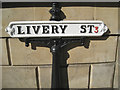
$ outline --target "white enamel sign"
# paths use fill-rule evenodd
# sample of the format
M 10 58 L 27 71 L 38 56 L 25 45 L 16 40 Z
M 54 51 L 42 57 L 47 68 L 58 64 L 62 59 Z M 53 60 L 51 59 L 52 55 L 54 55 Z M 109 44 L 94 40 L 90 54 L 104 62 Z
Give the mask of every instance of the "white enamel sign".
M 67 37 L 84 36 L 102 36 L 108 29 L 102 21 L 18 21 L 14 22 L 11 22 L 6 29 L 6 33 L 7 31 L 8 33 L 11 37 Z

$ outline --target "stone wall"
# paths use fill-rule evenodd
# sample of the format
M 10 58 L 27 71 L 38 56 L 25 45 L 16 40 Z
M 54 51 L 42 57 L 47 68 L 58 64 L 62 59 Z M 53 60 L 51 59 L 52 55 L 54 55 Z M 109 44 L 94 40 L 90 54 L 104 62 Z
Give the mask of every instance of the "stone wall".
M 52 68 L 51 70 L 52 59 L 52 55 L 50 52 L 49 48 L 43 47 L 37 47 L 37 50 L 32 50 L 31 47 L 25 47 L 25 44 L 18 39 L 14 38 L 10 38 L 8 34 L 5 31 L 5 29 L 10 22 L 13 21 L 42 21 L 46 20 L 47 21 L 49 20 L 51 15 L 50 15 L 49 11 L 52 7 L 42 5 L 41 7 L 34 6 L 28 7 L 6 7 L 2 8 L 2 31 L 2 35 L 0 35 L 0 39 L 2 47 L 0 47 L 1 51 L 2 49 L 2 54 L 0 54 L 0 56 L 2 63 L 1 65 L 2 69 L 2 87 L 5 88 L 50 88 L 51 86 L 51 76 Z M 67 66 L 68 73 L 69 87 L 72 88 L 118 88 L 118 61 L 120 58 L 118 54 L 120 47 L 120 37 L 118 36 L 110 36 L 105 39 L 101 40 L 90 40 L 90 43 L 88 49 L 83 46 L 78 46 L 68 50 L 69 58 L 67 59 L 68 67 Z M 104 3 L 99 5 L 98 3 L 93 3 L 90 5 L 82 5 L 78 3 L 73 3 L 73 6 L 70 2 L 70 6 L 69 4 L 63 4 L 62 10 L 66 16 L 66 20 L 101 20 L 106 24 L 110 31 L 110 34 L 120 34 L 118 24 L 118 7 L 114 6 L 109 6 L 112 4 L 110 3 Z M 43 3 L 38 3 L 41 4 L 45 4 Z

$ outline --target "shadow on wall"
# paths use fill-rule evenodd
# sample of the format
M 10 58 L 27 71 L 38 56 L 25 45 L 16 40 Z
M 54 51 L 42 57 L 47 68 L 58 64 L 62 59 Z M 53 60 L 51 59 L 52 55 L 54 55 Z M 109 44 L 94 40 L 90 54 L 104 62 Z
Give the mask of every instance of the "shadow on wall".
M 69 57 L 69 53 L 68 52 L 69 50 L 79 46 L 83 46 L 87 49 L 89 49 L 91 39 L 92 40 L 105 40 L 110 37 L 108 36 L 110 32 L 109 30 L 101 37 L 82 37 L 72 38 L 74 37 L 68 38 L 19 38 L 19 39 L 21 42 L 25 42 L 27 44 L 31 43 L 31 49 L 36 50 L 36 47 L 47 47 L 51 49 L 51 48 L 54 44 L 53 45 L 54 40 L 58 41 L 58 43 L 56 43 L 60 46 L 58 48 L 60 49 L 58 50 L 56 56 L 57 54 L 56 58 L 57 56 L 57 61 L 58 61 L 60 66 L 59 67 L 59 71 L 60 77 L 61 87 L 65 88 L 69 88 L 68 77 L 67 67 L 68 67 L 67 61 Z
M 88 37 L 90 38 L 84 37 L 76 37 L 78 38 L 71 37 L 67 38 L 63 37 L 55 38 L 38 38 L 40 37 L 36 38 L 20 38 L 19 40 L 26 43 L 24 44 L 27 46 L 29 46 L 29 43 L 31 43 L 31 48 L 34 50 L 36 50 L 36 47 L 46 47 L 50 48 L 50 50 L 52 53 L 53 54 L 55 54 L 55 58 L 54 55 L 52 56 L 57 60 L 57 64 L 55 60 L 53 60 L 53 63 L 56 63 L 58 67 L 54 68 L 54 64 L 51 66 L 53 66 L 52 69 L 52 87 L 56 86 L 54 81 L 55 81 L 57 80 L 53 80 L 57 77 L 55 74 L 57 71 L 58 75 L 59 79 L 58 81 L 60 85 L 60 87 L 65 88 L 69 88 L 68 77 L 67 67 L 68 67 L 67 61 L 69 57 L 68 51 L 71 49 L 72 49 L 79 46 L 83 46 L 88 49 L 89 49 L 90 41 L 93 40 L 105 40 L 109 37 L 106 35 L 109 35 L 110 31 L 109 29 L 104 35 L 103 37 Z M 77 3 L 72 4 L 74 3 L 61 3 L 60 10 L 63 5 L 64 6 L 68 6 L 75 5 L 80 5 Z M 65 19 L 66 18 L 65 14 L 61 11 L 60 11 L 60 15 L 59 15 L 61 20 Z M 55 51 L 57 53 L 53 53 L 54 52 L 52 51 L 54 44 L 56 48 L 57 47 Z M 55 14 L 51 15 L 54 16 L 54 15 Z M 55 69 L 56 71 L 54 71 Z
M 83 46 L 87 49 L 89 49 L 90 44 L 91 40 L 105 40 L 110 37 L 108 36 L 110 32 L 110 31 L 109 29 L 107 33 L 106 33 L 101 37 L 89 37 L 91 38 L 86 37 L 80 38 L 82 37 L 72 38 L 74 37 L 68 38 L 20 38 L 19 40 L 23 42 L 26 42 L 26 44 L 31 43 L 31 48 L 34 50 L 36 50 L 36 47 L 46 47 L 50 48 L 54 45 L 50 43 L 52 43 L 55 40 L 57 40 L 59 43 L 60 44 L 59 51 L 57 54 L 58 58 L 57 58 L 59 62 L 60 66 L 59 65 L 59 70 L 61 87 L 65 88 L 69 88 L 68 77 L 67 67 L 68 67 L 67 61 L 69 57 L 68 51 L 71 49 L 72 49 L 79 46 Z M 90 3 L 86 2 L 75 3 L 71 2 L 73 3 L 67 3 L 69 2 L 63 3 L 62 1 L 61 6 L 62 7 L 79 6 L 84 6 L 101 7 L 118 7 L 118 3 L 107 3 L 109 2 L 105 3 L 106 2 L 102 3 L 98 3 L 100 4 L 93 2 L 88 2 Z M 2 4 L 2 8 L 8 8 L 25 7 L 50 7 L 52 6 L 51 3 L 37 3 L 31 2 L 29 3 L 24 2 L 20 3 L 4 3 Z M 61 18 L 64 19 L 66 17 L 62 11 L 61 14 Z M 65 44 L 64 47 L 60 47 L 64 44 Z M 110 90 L 112 89 L 107 89 Z M 97 90 L 96 88 L 95 90 Z M 104 90 L 103 88 L 102 90 Z M 105 90 L 107 90 L 106 88 Z
M 100 7 L 119 7 L 119 3 L 117 2 L 62 2 L 60 3 L 62 7 L 78 6 L 85 6 Z M 52 3 L 46 2 L 28 2 L 30 3 L 26 2 L 18 2 L 20 3 L 16 2 L 13 2 L 5 3 L 6 2 L 2 3 L 2 8 L 9 8 L 24 7 L 51 7 Z

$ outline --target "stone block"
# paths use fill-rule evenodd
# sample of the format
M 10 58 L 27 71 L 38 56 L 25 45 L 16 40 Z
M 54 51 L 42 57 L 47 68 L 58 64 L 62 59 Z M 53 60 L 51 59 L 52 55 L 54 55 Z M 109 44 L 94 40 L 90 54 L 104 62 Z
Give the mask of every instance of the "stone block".
M 96 20 L 101 20 L 106 24 L 109 29 L 112 35 L 113 34 L 117 34 L 118 32 L 118 7 L 96 7 L 96 11 L 95 9 L 96 15 Z
M 52 62 L 52 54 L 50 52 L 49 48 L 43 47 L 37 47 L 36 50 L 31 49 L 31 44 L 29 47 L 25 47 L 25 43 L 20 41 L 19 39 L 10 39 L 9 42 L 10 40 L 9 44 L 10 42 L 10 47 L 11 59 L 13 63 L 13 65 L 32 65 L 47 64 L 51 64 Z
M 0 67 L 0 88 L 2 88 L 2 67 Z
M 94 18 L 94 8 L 92 7 L 83 7 L 77 6 L 79 7 L 63 7 L 62 10 L 66 16 L 66 19 L 64 20 L 93 20 Z
M 118 7 L 118 33 L 120 33 L 120 15 L 119 17 L 120 13 L 120 7 Z
M 82 46 L 76 46 L 76 47 L 69 50 L 68 52 L 69 54 L 68 63 L 93 63 L 104 62 L 108 62 L 115 61 L 116 47 L 117 41 L 117 37 L 109 37 L 105 40 L 90 40 L 89 48 L 86 48 Z
M 95 64 L 97 65 L 92 65 L 91 70 L 90 86 L 90 88 L 112 88 L 113 78 L 114 68 L 114 64 Z
M 119 36 L 118 48 L 118 59 L 117 57 L 118 61 L 118 86 L 120 90 L 120 38 Z
M 118 64 L 116 64 L 115 72 L 114 79 L 113 88 L 118 88 L 118 83 L 119 79 L 118 74 Z
M 93 13 L 95 13 L 94 10 L 95 10 L 94 7 L 63 7 L 62 9 L 66 16 L 66 19 L 64 20 L 94 20 L 96 18 L 97 20 L 101 20 L 105 22 L 105 23 L 109 28 L 112 34 L 113 33 L 118 33 L 118 8 L 113 8 L 97 7 L 96 10 L 96 14 Z M 47 20 L 47 21 L 49 20 L 51 16 L 49 12 L 49 9 L 50 11 L 51 7 L 24 7 L 22 8 L 6 8 L 2 9 L 2 36 L 7 37 L 9 37 L 9 35 L 4 31 L 5 29 L 11 21 L 31 21 L 35 20 L 38 21 Z
M 2 36 L 2 14 L 1 3 L 0 4 L 0 36 Z
M 7 27 L 10 22 L 15 21 L 33 21 L 34 19 L 34 14 L 35 16 L 34 9 L 33 7 L 24 7 L 22 8 L 3 8 L 2 11 L 2 37 L 9 37 L 9 35 L 5 32 L 5 28 Z
M 68 68 L 68 76 L 69 84 L 69 88 L 86 88 L 87 89 L 88 88 L 89 74 L 89 65 L 70 65 Z
M 118 50 L 117 57 L 119 66 L 120 64 L 120 36 L 117 38 L 119 39 L 118 42 L 118 47 L 117 52 Z
M 49 21 L 49 20 L 51 16 L 51 13 L 50 15 L 49 10 L 53 7 L 35 7 L 34 9 L 35 13 L 34 16 L 35 14 L 34 19 L 36 21 Z
M 0 57 L 0 65 L 8 65 L 8 56 L 6 44 L 6 39 L 0 39 L 0 54 L 1 52 Z
M 51 84 L 52 72 L 52 67 L 50 66 L 47 66 L 43 67 L 39 67 L 40 69 L 40 86 L 39 84 L 40 88 L 51 88 Z
M 88 88 L 88 81 L 89 67 L 88 65 L 70 65 L 68 68 L 68 78 L 69 82 L 68 80 L 69 84 L 69 88 Z M 40 88 L 50 88 L 51 87 L 51 83 L 52 71 L 52 67 L 51 66 L 47 66 L 41 67 L 40 65 L 39 69 L 40 67 Z
M 119 64 L 118 67 L 118 87 L 120 90 L 120 68 L 119 70 L 120 66 Z
M 120 77 L 119 73 L 120 71 L 119 66 L 120 68 L 120 63 L 119 65 L 120 61 L 120 57 L 119 59 L 120 51 L 120 40 L 118 36 L 118 45 L 116 53 L 117 54 L 116 57 L 116 63 L 115 72 L 114 79 L 113 88 L 120 88 L 119 82 L 120 80 L 119 76 Z
M 38 21 L 47 20 L 48 22 L 51 16 L 51 13 L 50 15 L 49 10 L 52 8 L 50 7 L 24 7 L 22 8 L 6 8 L 2 9 L 2 34 L 3 37 L 9 37 L 9 35 L 5 32 L 5 28 L 7 27 L 10 22 L 15 21 L 34 21 L 32 20 Z M 91 7 L 64 7 L 63 10 L 64 11 L 66 16 L 66 20 L 90 20 L 92 19 L 93 21 L 93 10 L 95 10 Z M 82 15 L 81 13 L 82 11 Z
M 9 67 L 6 66 L 2 67 L 2 88 L 37 88 L 37 84 L 36 77 L 35 67 L 22 67 L 24 66 L 17 67 L 13 66 Z

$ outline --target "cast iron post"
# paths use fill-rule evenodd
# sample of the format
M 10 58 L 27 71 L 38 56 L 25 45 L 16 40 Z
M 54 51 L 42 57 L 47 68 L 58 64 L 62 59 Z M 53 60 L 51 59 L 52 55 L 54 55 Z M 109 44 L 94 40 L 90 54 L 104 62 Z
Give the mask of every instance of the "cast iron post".
M 56 3 L 52 3 L 52 10 L 51 8 L 49 12 L 52 14 L 50 15 L 52 15 L 50 19 L 52 21 L 60 21 L 61 19 L 60 12 L 61 14 L 61 8 L 59 4 L 60 3 L 54 2 Z
M 50 49 L 51 54 L 52 52 L 52 74 L 51 85 L 51 89 L 63 88 L 67 88 L 65 89 L 69 90 L 68 78 L 67 69 L 67 62 L 65 60 L 67 59 L 65 59 L 63 54 L 64 52 L 64 47 L 69 44 L 74 43 L 79 43 L 83 46 L 85 41 L 85 37 L 81 37 L 75 38 L 71 37 L 67 38 L 61 37 L 43 38 L 39 38 L 39 37 L 34 38 L 30 37 L 31 38 L 24 38 L 24 40 L 22 40 L 22 37 L 20 40 L 25 42 L 25 46 L 28 47 L 30 42 L 32 46 L 32 49 L 35 49 L 35 46 L 37 46 L 39 44 L 39 45 L 44 45 L 42 46 L 49 47 Z M 61 6 L 60 8 L 59 3 L 52 3 L 52 9 L 50 11 L 51 15 L 52 15 L 50 19 L 50 21 L 59 21 L 64 19 L 64 14 L 61 10 Z M 34 47 L 34 42 L 35 43 L 35 45 Z M 36 43 L 38 43 L 37 45 Z
M 55 40 L 53 40 L 53 46 L 51 47 L 52 59 L 53 59 L 52 64 L 52 79 L 51 88 L 61 88 L 60 82 L 61 84 L 60 79 L 60 68 L 59 55 L 59 48 L 60 48 L 58 44 L 57 46 L 57 41 Z
M 63 88 L 61 87 L 60 74 L 60 63 L 59 58 L 60 44 L 58 42 L 60 41 L 56 39 L 53 39 L 53 43 L 52 41 L 53 44 L 50 49 L 52 50 L 50 50 L 51 52 L 53 57 L 52 64 L 52 79 L 51 88 Z M 50 19 L 52 21 L 60 21 L 61 20 L 60 13 L 61 10 L 59 9 L 61 9 L 59 5 L 59 3 L 52 3 L 52 9 L 50 11 L 51 15 L 52 15 Z

